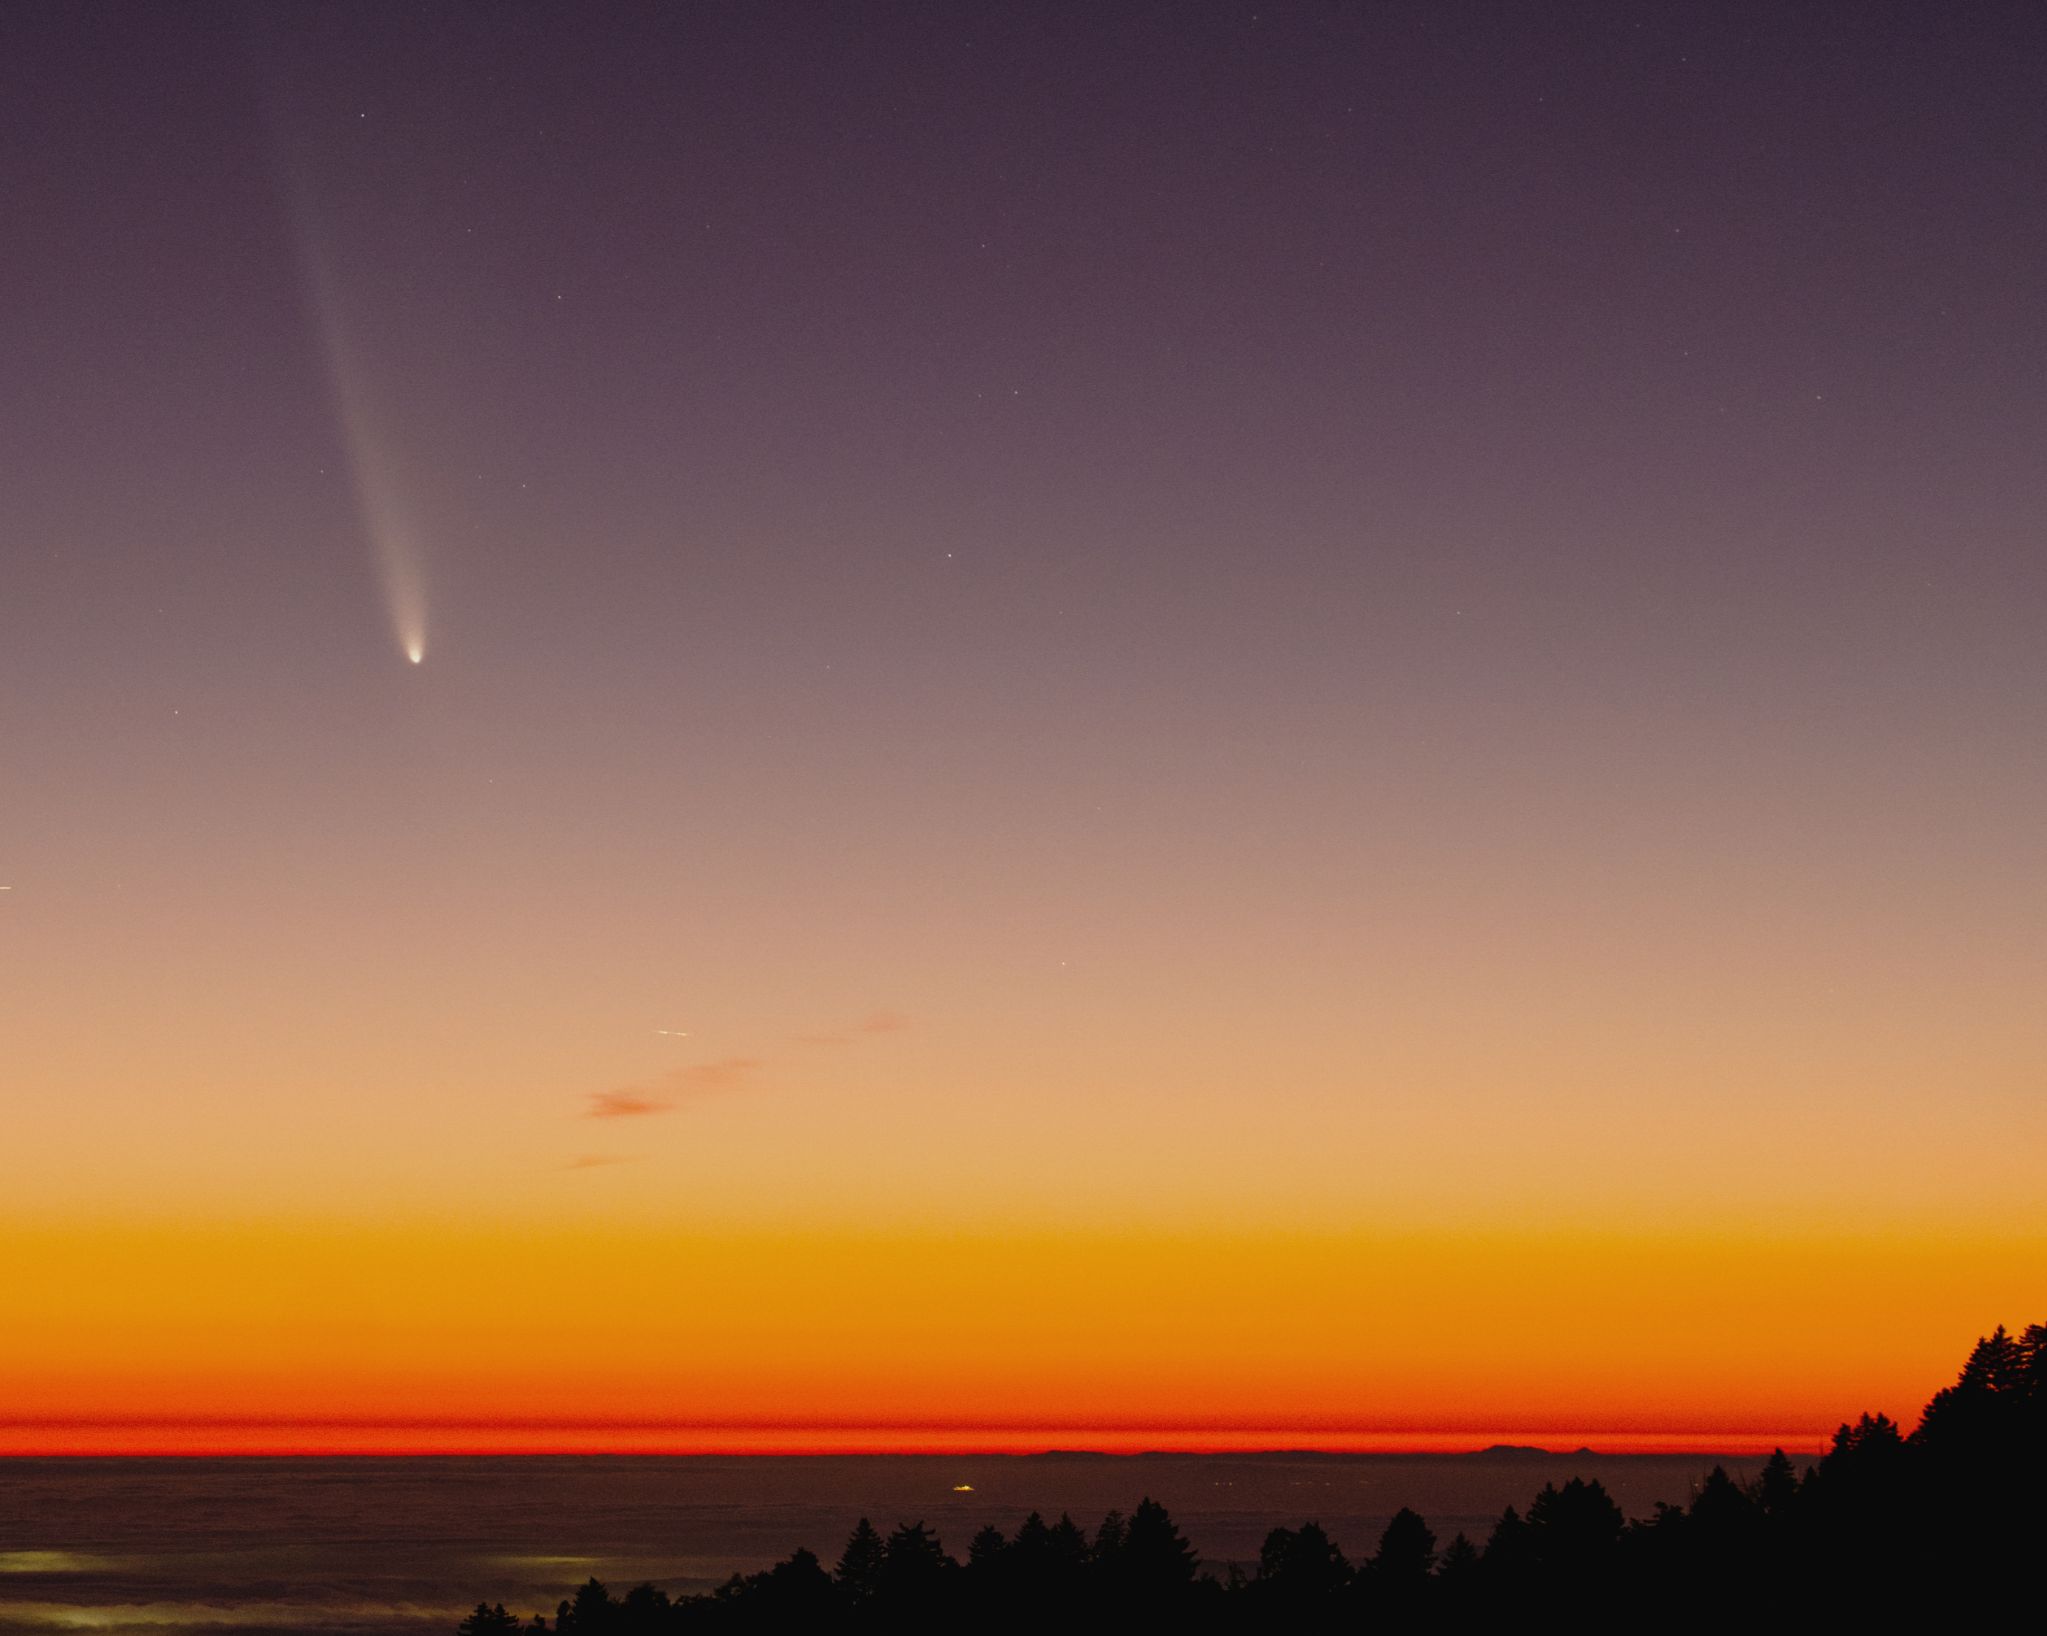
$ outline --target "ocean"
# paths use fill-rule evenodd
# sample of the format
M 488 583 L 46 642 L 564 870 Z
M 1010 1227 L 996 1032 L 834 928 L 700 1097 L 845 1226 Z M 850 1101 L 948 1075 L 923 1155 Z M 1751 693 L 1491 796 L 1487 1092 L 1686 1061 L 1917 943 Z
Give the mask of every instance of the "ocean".
M 1461 1529 L 1480 1543 L 1505 1505 L 1524 1506 L 1545 1481 L 1598 1477 L 1632 1517 L 1688 1496 L 1714 1456 L 1507 1453 L 1463 1455 L 1207 1455 L 169 1458 L 0 1458 L 0 1632 L 109 1631 L 131 1636 L 446 1634 L 478 1600 L 501 1601 L 521 1616 L 545 1611 L 592 1574 L 618 1589 L 649 1579 L 673 1593 L 701 1590 L 808 1546 L 830 1565 L 859 1516 L 883 1529 L 924 1520 L 958 1557 L 984 1523 L 1012 1532 L 1027 1512 L 1070 1513 L 1090 1534 L 1103 1514 L 1149 1496 L 1165 1504 L 1208 1564 L 1252 1563 L 1269 1528 L 1319 1521 L 1351 1556 L 1369 1554 L 1390 1515 L 1403 1504 L 1423 1512 L 1443 1543 Z M 1747 1457 L 1724 1462 L 1743 1472 L 1759 1463 Z

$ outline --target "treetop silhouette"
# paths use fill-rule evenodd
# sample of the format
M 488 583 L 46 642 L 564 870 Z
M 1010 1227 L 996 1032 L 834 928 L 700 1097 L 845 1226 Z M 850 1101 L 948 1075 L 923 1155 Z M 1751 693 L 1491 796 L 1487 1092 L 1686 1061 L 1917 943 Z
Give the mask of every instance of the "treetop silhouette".
M 1460 1532 L 1442 1552 L 1424 1517 L 1404 1507 L 1389 1520 L 1371 1557 L 1354 1562 L 1316 1521 L 1269 1531 L 1253 1572 L 1207 1573 L 1164 1506 L 1145 1496 L 1128 1516 L 1112 1510 L 1089 1536 L 1065 1513 L 1052 1525 L 1034 1511 L 1010 1538 L 991 1524 L 972 1537 L 963 1567 L 922 1520 L 900 1522 L 885 1538 L 862 1517 L 830 1573 L 808 1549 L 708 1594 L 673 1598 L 649 1584 L 616 1599 L 594 1577 L 558 1605 L 552 1626 L 539 1614 L 525 1627 L 500 1604 L 479 1603 L 458 1628 L 461 1636 L 497 1636 L 522 1629 L 609 1636 L 734 1632 L 1120 1632 L 1147 1628 L 1191 1633 L 1491 1630 L 1507 1624 L 1574 1620 L 1617 1628 L 1652 1611 L 1665 1622 L 1830 1628 L 1859 1624 L 1953 1626 L 1967 1607 L 1990 1609 L 2034 1586 L 2040 1538 L 2047 1534 L 2047 1325 L 2013 1335 L 2001 1328 L 1978 1341 L 1953 1384 L 1934 1394 L 1910 1435 L 1884 1414 L 1866 1412 L 1840 1426 L 1826 1455 L 1803 1473 L 1778 1449 L 1746 1483 L 1715 1465 L 1686 1506 L 1665 1504 L 1632 1523 L 1600 1482 L 1573 1477 L 1502 1513 L 1482 1549 Z

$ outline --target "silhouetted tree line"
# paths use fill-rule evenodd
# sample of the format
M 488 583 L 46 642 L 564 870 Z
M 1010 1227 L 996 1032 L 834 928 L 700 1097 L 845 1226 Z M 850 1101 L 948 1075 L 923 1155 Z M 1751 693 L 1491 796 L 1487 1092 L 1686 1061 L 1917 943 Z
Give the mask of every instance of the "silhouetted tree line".
M 1546 1485 L 1524 1511 L 1506 1509 L 1482 1546 L 1460 1533 L 1443 1546 L 1419 1514 L 1401 1509 L 1368 1557 L 1354 1563 L 1316 1522 L 1270 1531 L 1254 1570 L 1207 1574 L 1163 1507 L 1145 1498 L 1128 1517 L 1112 1512 L 1090 1536 L 1065 1514 L 1052 1524 L 1033 1512 L 1012 1536 L 984 1527 L 958 1562 L 921 1521 L 883 1536 L 863 1518 L 832 1568 L 808 1550 L 705 1594 L 674 1599 L 649 1584 L 615 1598 L 594 1578 L 558 1607 L 552 1623 L 480 1604 L 459 1628 L 463 1636 L 537 1629 L 591 1636 L 800 1631 L 1256 1631 L 1479 1630 L 1513 1623 L 1841 1628 L 1848 1622 L 1952 1628 L 1962 1608 L 2023 1606 L 2039 1619 L 2047 1554 L 2047 1325 L 2014 1337 L 2001 1328 L 1977 1344 L 1956 1382 L 1933 1397 L 1910 1437 L 1883 1414 L 1842 1425 L 1819 1463 L 1800 1472 L 1780 1449 L 1745 1483 L 1716 1466 L 1687 1506 L 1660 1504 L 1652 1516 L 1630 1521 L 1597 1480 Z

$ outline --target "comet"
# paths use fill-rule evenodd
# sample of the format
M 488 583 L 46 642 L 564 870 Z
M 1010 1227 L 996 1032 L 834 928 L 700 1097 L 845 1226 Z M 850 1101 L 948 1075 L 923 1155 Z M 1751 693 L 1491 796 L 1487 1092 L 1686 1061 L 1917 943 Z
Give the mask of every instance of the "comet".
M 422 664 L 427 644 L 427 587 L 411 500 L 391 439 L 385 436 L 370 368 L 356 336 L 364 321 L 351 307 L 305 187 L 293 185 L 290 190 L 299 263 L 343 446 L 359 519 L 397 646 L 411 665 Z
M 306 256 L 335 405 L 346 447 L 359 515 L 370 545 L 374 568 L 397 645 L 412 665 L 423 663 L 427 638 L 427 592 L 411 505 L 398 476 L 398 464 L 380 431 L 364 364 L 348 333 L 341 299 L 309 235 Z
M 348 216 L 322 200 L 319 156 L 327 152 L 324 136 L 306 123 L 308 105 L 291 84 L 284 36 L 259 35 L 259 50 L 267 66 L 257 90 L 278 199 L 295 256 L 305 313 L 323 372 L 362 535 L 399 655 L 415 667 L 424 662 L 428 632 L 428 584 L 415 505 L 419 483 L 400 454 L 415 443 L 404 425 L 394 424 L 389 410 L 407 397 L 393 368 L 376 368 L 376 344 L 381 337 L 386 357 L 396 353 L 401 341 L 389 322 L 391 281 L 367 266 L 358 273 L 350 254 Z

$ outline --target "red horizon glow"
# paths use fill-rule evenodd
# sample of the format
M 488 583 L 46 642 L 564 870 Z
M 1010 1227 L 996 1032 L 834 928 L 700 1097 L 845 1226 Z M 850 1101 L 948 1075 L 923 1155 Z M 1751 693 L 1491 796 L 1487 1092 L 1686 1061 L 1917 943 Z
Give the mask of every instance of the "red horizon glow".
M 321 1220 L 16 1226 L 0 1270 L 0 1310 L 41 1313 L 0 1358 L 0 1452 L 20 1454 L 1029 1452 L 1048 1448 L 1433 1452 L 1508 1443 L 1627 1452 L 1816 1452 L 1841 1422 L 1876 1409 L 1909 1423 L 1986 1321 L 2023 1322 L 2038 1289 L 2039 1243 L 2015 1234 L 1860 1236 L 1805 1230 L 1544 1228 L 1054 1232 L 996 1225 L 855 1232 L 832 1226 L 499 1223 L 489 1229 L 423 1220 L 372 1225 Z
M 0 1422 L 0 1455 L 35 1457 L 359 1457 L 608 1455 L 621 1457 L 891 1455 L 981 1456 L 1294 1453 L 1363 1454 L 1481 1454 L 1491 1447 L 1539 1448 L 1548 1453 L 1764 1455 L 1777 1448 L 1814 1456 L 1824 1450 L 1833 1428 L 1764 1432 L 1739 1429 L 1671 1432 L 1546 1427 L 1480 1430 L 1302 1427 L 979 1427 L 956 1425 L 862 1427 L 811 1425 L 693 1427 L 615 1422 L 507 1424 L 225 1421 L 164 1423 L 127 1418 L 90 1422 Z

